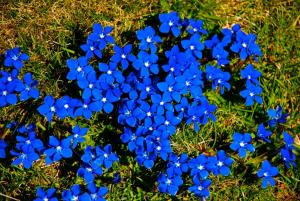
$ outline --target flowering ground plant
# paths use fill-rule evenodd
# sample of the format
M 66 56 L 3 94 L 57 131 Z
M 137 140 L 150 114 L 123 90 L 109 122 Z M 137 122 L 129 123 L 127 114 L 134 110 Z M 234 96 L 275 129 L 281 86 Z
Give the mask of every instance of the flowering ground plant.
M 299 165 L 297 159 L 298 149 L 294 142 L 294 137 L 283 129 L 289 115 L 279 106 L 264 111 L 263 90 L 259 79 L 264 75 L 255 68 L 262 54 L 255 35 L 245 33 L 239 24 L 213 32 L 206 31 L 203 20 L 180 18 L 177 11 L 158 15 L 159 23 L 137 30 L 133 41 L 126 41 L 124 45 L 118 45 L 116 39 L 112 37 L 113 27 L 95 23 L 84 44 L 80 46 L 82 54 L 75 58 L 70 58 L 65 62 L 68 69 L 66 77 L 69 84 L 75 85 L 76 93 L 65 94 L 59 97 L 54 97 L 48 94 L 39 95 L 38 84 L 30 73 L 24 74 L 21 78 L 20 71 L 29 57 L 18 48 L 7 50 L 4 56 L 4 69 L 1 73 L 0 88 L 1 107 L 16 104 L 20 101 L 26 101 L 30 98 L 36 99 L 36 112 L 45 119 L 37 124 L 26 122 L 11 122 L 6 125 L 6 130 L 14 135 L 12 140 L 5 136 L 0 142 L 0 158 L 10 157 L 12 161 L 11 165 L 26 169 L 43 164 L 47 167 L 67 161 L 76 169 L 72 186 L 57 188 L 53 186 L 36 186 L 36 200 L 104 200 L 109 191 L 100 181 L 108 180 L 116 186 L 124 179 L 118 168 L 127 156 L 122 156 L 122 149 L 136 160 L 130 162 L 138 165 L 141 170 L 156 175 L 155 190 L 171 196 L 187 191 L 196 197 L 207 200 L 210 196 L 210 189 L 214 184 L 213 179 L 231 176 L 231 167 L 243 161 L 261 181 L 262 188 L 276 185 L 276 178 L 279 173 L 278 165 L 283 175 L 285 171 L 295 171 Z M 173 149 L 172 144 L 178 132 L 185 129 L 197 136 L 206 125 L 218 121 L 217 112 L 228 96 L 238 96 L 237 100 L 244 103 L 248 110 L 254 107 L 262 108 L 262 116 L 249 131 L 241 128 L 230 134 L 217 145 L 213 144 L 212 148 L 196 153 L 183 153 Z M 115 132 L 119 138 L 118 144 L 105 144 L 111 136 L 103 136 L 103 140 L 91 137 L 97 130 L 89 131 L 91 120 L 101 121 L 101 117 L 111 123 Z M 128 146 L 117 148 L 122 143 Z

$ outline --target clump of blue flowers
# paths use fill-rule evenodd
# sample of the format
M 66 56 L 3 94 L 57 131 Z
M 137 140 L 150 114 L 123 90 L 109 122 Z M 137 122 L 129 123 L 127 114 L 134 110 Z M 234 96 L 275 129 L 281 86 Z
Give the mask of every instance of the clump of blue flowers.
M 237 132 L 232 134 L 232 144 L 223 146 L 234 151 L 214 150 L 210 153 L 200 153 L 195 156 L 189 156 L 185 153 L 176 153 L 172 148 L 171 140 L 179 126 L 186 124 L 197 133 L 204 125 L 218 121 L 216 114 L 217 106 L 206 95 L 210 90 L 225 96 L 233 87 L 232 73 L 229 67 L 232 60 L 241 60 L 246 67 L 240 70 L 241 79 L 246 81 L 246 88 L 239 93 L 245 100 L 245 106 L 251 106 L 256 103 L 263 104 L 261 95 L 263 91 L 259 80 L 263 73 L 254 68 L 254 64 L 262 54 L 256 42 L 256 35 L 244 33 L 239 25 L 223 29 L 217 34 L 210 36 L 201 20 L 189 19 L 181 19 L 176 11 L 159 15 L 160 26 L 156 27 L 148 26 L 136 32 L 137 43 L 128 43 L 124 46 L 116 44 L 112 34 L 113 28 L 95 23 L 92 32 L 88 35 L 86 43 L 80 46 L 84 54 L 77 58 L 69 58 L 66 62 L 68 81 L 76 83 L 80 92 L 78 97 L 63 96 L 58 98 L 48 95 L 44 96 L 37 110 L 49 123 L 71 119 L 78 123 L 71 128 L 71 132 L 61 135 L 50 133 L 41 139 L 34 124 L 19 126 L 9 125 L 10 130 L 17 130 L 15 147 L 10 152 L 13 157 L 12 165 L 21 165 L 28 170 L 38 160 L 44 159 L 46 164 L 61 163 L 77 156 L 79 158 L 77 175 L 83 182 L 63 190 L 60 197 L 64 200 L 103 200 L 108 191 L 105 187 L 99 186 L 96 180 L 113 168 L 119 159 L 111 144 L 90 146 L 89 127 L 80 126 L 79 122 L 93 118 L 99 113 L 112 116 L 122 132 L 120 136 L 122 142 L 128 145 L 128 149 L 135 157 L 138 165 L 150 170 L 155 166 L 156 162 L 161 161 L 167 167 L 158 176 L 158 191 L 175 196 L 185 181 L 185 176 L 190 178 L 188 190 L 197 197 L 206 198 L 210 196 L 209 188 L 212 183 L 211 176 L 230 176 L 235 151 L 240 158 L 246 158 L 247 152 L 255 152 L 255 144 L 261 142 L 272 143 L 272 134 L 277 124 L 285 124 L 287 115 L 282 113 L 281 106 L 267 111 L 269 116 L 268 127 L 262 121 L 257 130 L 258 141 L 249 133 L 242 134 Z M 5 53 L 4 65 L 9 68 L 0 72 L 0 107 L 17 104 L 18 100 L 26 101 L 30 98 L 37 99 L 41 96 L 31 73 L 27 73 L 21 78 L 20 71 L 29 57 L 17 47 Z M 288 168 L 297 166 L 293 136 L 284 131 L 284 145 L 280 151 L 281 157 Z M 266 188 L 268 184 L 275 186 L 274 176 L 278 175 L 278 169 L 270 165 L 269 161 L 264 161 L 257 175 L 262 178 L 262 187 Z M 37 200 L 56 200 L 56 190 L 52 187 L 47 190 L 37 189 Z M 0 158 L 5 158 L 8 144 L 0 138 Z M 112 183 L 120 183 L 121 177 L 117 173 Z M 111 56 L 108 52 L 113 52 Z

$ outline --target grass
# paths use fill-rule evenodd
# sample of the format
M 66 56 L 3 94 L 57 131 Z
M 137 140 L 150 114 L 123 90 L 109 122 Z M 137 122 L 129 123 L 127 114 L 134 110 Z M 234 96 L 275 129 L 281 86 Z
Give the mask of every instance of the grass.
M 72 0 L 24 0 L 10 1 L 0 0 L 0 52 L 17 45 L 29 54 L 31 59 L 22 72 L 31 72 L 39 82 L 39 87 L 43 95 L 48 94 L 59 97 L 70 92 L 68 83 L 65 78 L 67 71 L 65 63 L 67 58 L 79 56 L 79 45 L 83 43 L 94 22 L 99 22 L 104 25 L 110 25 L 115 28 L 113 33 L 118 43 L 125 44 L 127 37 L 146 24 L 160 13 L 175 10 L 183 17 L 190 17 L 203 19 L 208 30 L 220 27 L 229 27 L 234 23 L 240 23 L 243 30 L 257 34 L 257 42 L 260 46 L 264 56 L 256 66 L 263 74 L 261 81 L 264 91 L 263 95 L 264 105 L 246 108 L 242 102 L 236 101 L 228 94 L 222 97 L 214 92 L 207 92 L 208 99 L 219 107 L 216 113 L 218 121 L 214 124 L 210 123 L 201 128 L 199 132 L 195 133 L 187 126 L 183 126 L 172 138 L 173 149 L 177 152 L 184 152 L 194 155 L 204 152 L 209 154 L 219 149 L 228 147 L 231 135 L 234 131 L 247 132 L 255 132 L 257 123 L 267 118 L 265 113 L 266 109 L 280 104 L 291 115 L 283 128 L 290 132 L 297 140 L 300 146 L 300 129 L 300 76 L 299 72 L 300 64 L 300 31 L 300 5 L 297 1 L 239 0 L 208 0 L 204 1 L 164 0 L 160 1 L 156 0 L 145 1 L 109 0 L 104 1 L 88 0 L 76 2 Z M 253 158 L 258 161 L 236 159 L 231 175 L 227 178 L 213 178 L 213 184 L 211 190 L 211 200 L 295 200 L 300 199 L 300 170 L 290 171 L 282 171 L 277 179 L 277 187 L 266 190 L 261 190 L 257 178 L 252 172 L 260 167 L 258 162 L 268 157 L 257 153 Z M 64 162 L 54 164 L 46 167 L 41 160 L 29 170 L 9 166 L 10 161 L 0 161 L 0 193 L 19 199 L 32 199 L 35 195 L 33 190 L 37 186 L 54 186 L 60 189 L 67 189 L 76 181 L 80 182 L 75 176 L 77 164 L 75 159 L 71 159 Z M 113 148 L 122 156 L 120 165 L 114 166 L 114 170 L 118 170 L 123 178 L 122 182 L 116 186 L 109 183 L 110 173 L 102 180 L 110 189 L 108 200 L 197 200 L 186 192 L 187 186 L 183 186 L 183 190 L 179 192 L 177 198 L 172 198 L 156 191 L 156 170 L 160 170 L 160 165 L 156 166 L 153 171 L 148 171 L 137 166 L 132 155 L 126 149 L 124 145 L 117 145 Z M 13 134 L 4 132 L 4 125 L 11 120 L 38 122 L 43 125 L 47 125 L 46 121 L 26 108 L 30 106 L 35 108 L 40 102 L 30 102 L 11 107 L 0 109 L 0 136 Z M 119 137 L 120 131 L 115 132 L 114 126 L 109 124 L 110 119 L 102 119 L 98 116 L 94 116 L 90 123 L 82 120 L 81 125 L 91 125 L 88 135 L 88 143 L 119 143 Z M 74 121 L 68 119 L 64 122 L 58 122 L 50 128 L 43 129 L 42 125 L 38 129 L 41 136 L 46 136 L 53 132 L 58 135 L 64 135 L 63 128 L 69 124 L 74 125 Z M 239 70 L 237 66 L 230 66 L 234 70 Z M 0 196 L 0 200 L 5 199 Z

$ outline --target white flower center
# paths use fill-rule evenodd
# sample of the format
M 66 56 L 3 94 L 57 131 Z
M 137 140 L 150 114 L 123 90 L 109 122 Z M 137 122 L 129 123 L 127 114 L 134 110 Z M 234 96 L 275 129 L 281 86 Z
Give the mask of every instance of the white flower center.
M 28 91 L 30 91 L 30 87 L 26 86 L 25 90 L 26 89 Z
M 32 142 L 30 140 L 26 140 L 26 144 L 30 144 Z
M 193 31 L 196 32 L 198 31 L 197 28 L 193 28 Z
M 92 199 L 96 199 L 97 198 L 97 194 L 95 193 L 93 194 L 91 194 Z
M 166 127 L 167 126 L 171 123 L 170 122 L 166 120 L 165 123 Z
M 107 102 L 107 98 L 105 97 L 103 97 L 102 100 L 103 103 Z
M 93 51 L 96 49 L 92 46 L 90 46 L 90 50 Z
M 99 35 L 101 39 L 102 39 L 106 36 L 102 33 Z
M 241 141 L 239 145 L 241 146 L 239 147 L 244 147 L 246 143 L 245 144 L 242 140 L 242 143 Z
M 187 81 L 185 82 L 186 86 L 190 86 L 190 81 Z
M 4 97 L 5 96 L 7 95 L 7 91 L 3 91 L 2 93 Z
M 243 41 L 242 45 L 245 49 L 247 46 L 248 45 L 244 42 Z
M 46 197 L 42 200 L 44 201 L 48 201 L 48 198 Z
M 153 129 L 153 127 L 149 127 L 149 130 L 152 131 Z
M 255 95 L 253 94 L 255 93 L 251 92 L 248 94 L 252 97 Z
M 108 69 L 107 74 L 111 75 L 113 73 L 111 72 L 113 71 L 109 70 Z
M 123 53 L 121 56 L 122 59 L 125 59 L 126 57 L 125 53 L 124 55 Z
M 248 75 L 248 79 L 251 79 L 251 77 L 252 76 Z
M 168 91 L 171 92 L 173 91 L 173 87 L 168 87 Z
M 152 41 L 152 39 L 149 35 L 146 39 L 146 42 L 151 43 Z
M 61 146 L 57 146 L 56 150 L 59 151 L 63 150 L 62 149 L 62 147 Z
M 149 117 L 153 114 L 151 112 L 147 112 L 147 116 Z
M 162 107 L 164 104 L 164 102 L 162 101 L 159 103 Z
M 169 26 L 173 26 L 173 22 L 170 20 L 168 24 Z
M 80 135 L 76 134 L 75 133 L 74 138 L 78 138 L 78 136 Z
M 180 165 L 180 163 L 178 162 L 174 164 L 176 165 L 174 166 L 179 167 Z
M 170 71 L 173 72 L 174 70 L 173 66 L 172 68 L 171 66 Z
M 190 47 L 191 50 L 194 50 L 195 48 L 192 44 Z
M 170 179 L 167 179 L 166 184 L 170 185 L 172 182 Z
M 83 106 L 85 109 L 89 107 L 87 106 L 89 105 L 85 104 Z
M 89 88 L 92 89 L 93 88 L 93 84 L 89 84 Z
M 218 166 L 220 167 L 224 165 L 222 161 L 218 161 L 217 167 Z
M 158 145 L 156 149 L 159 151 L 161 150 L 161 147 L 159 146 Z
M 81 72 L 82 70 L 81 66 L 80 68 L 79 66 L 77 69 L 77 72 Z
M 198 190 L 201 191 L 203 190 L 203 187 L 202 186 L 198 186 Z
M 92 172 L 92 168 L 87 168 L 85 169 L 89 172 Z
M 266 172 L 263 174 L 266 178 L 268 175 L 268 173 Z
M 78 201 L 79 200 L 78 196 L 74 196 L 74 194 L 71 199 L 73 201 Z
M 65 109 L 68 109 L 69 107 L 68 103 L 67 105 L 66 103 L 64 106 Z
M 56 110 L 54 106 L 51 106 L 50 108 L 51 112 L 55 112 Z
M 199 170 L 203 170 L 204 168 L 204 166 L 203 165 L 199 165 L 198 168 Z
M 10 75 L 7 79 L 7 81 L 11 82 L 12 81 L 12 77 Z
M 146 87 L 146 91 L 149 92 L 150 91 L 150 87 Z
M 16 61 L 18 58 L 15 54 L 12 58 L 12 59 Z
M 150 65 L 150 63 L 148 61 L 144 63 L 145 67 L 149 67 Z
M 106 152 L 104 155 L 105 158 L 108 158 L 108 154 Z
M 219 85 L 222 81 L 221 79 L 218 79 L 218 80 Z

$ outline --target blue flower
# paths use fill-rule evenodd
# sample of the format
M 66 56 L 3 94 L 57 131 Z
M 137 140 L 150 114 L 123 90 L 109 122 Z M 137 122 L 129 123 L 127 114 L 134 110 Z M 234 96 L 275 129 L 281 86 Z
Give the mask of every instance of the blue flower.
M 230 167 L 234 161 L 232 158 L 228 157 L 227 157 L 226 153 L 222 150 L 218 151 L 216 156 L 209 157 L 207 166 L 209 170 L 213 172 L 214 175 L 218 175 L 221 174 L 224 176 L 228 176 L 230 173 Z
M 246 89 L 240 92 L 240 95 L 247 100 L 246 101 L 245 105 L 247 106 L 250 106 L 254 104 L 254 102 L 261 104 L 263 103 L 263 101 L 260 95 L 262 94 L 262 88 L 260 86 L 256 86 L 252 84 L 248 83 L 250 84 L 246 85 Z
M 167 172 L 169 172 L 169 175 L 181 175 L 189 170 L 188 159 L 189 159 L 187 154 L 182 154 L 179 156 L 173 153 L 171 153 L 168 160 L 169 162 L 167 166 Z
M 242 158 L 244 158 L 246 155 L 246 151 L 253 152 L 255 151 L 255 149 L 253 145 L 251 143 L 252 138 L 250 134 L 248 133 L 241 134 L 236 132 L 233 135 L 233 141 L 230 146 L 230 148 L 234 151 L 238 151 L 238 155 Z
M 264 160 L 262 164 L 262 168 L 257 172 L 258 177 L 263 177 L 262 180 L 262 188 L 264 188 L 265 189 L 268 185 L 269 183 L 272 187 L 273 186 L 275 185 L 275 181 L 273 177 L 277 175 L 278 173 L 278 168 L 271 165 L 269 161 L 268 160 Z
M 99 69 L 102 73 L 99 78 L 100 85 L 102 89 L 106 90 L 111 87 L 108 86 L 110 85 L 117 85 L 113 82 L 117 81 L 119 83 L 123 83 L 125 79 L 123 75 L 122 76 L 122 72 L 117 69 L 117 63 L 113 62 L 110 62 L 108 65 L 104 63 L 99 63 Z
M 255 59 L 255 61 L 257 56 L 262 56 L 262 54 L 258 45 L 255 43 L 256 37 L 254 34 L 246 34 L 240 30 L 236 32 L 236 40 L 232 45 L 230 48 L 234 53 L 239 53 L 240 57 L 241 60 L 245 60 L 250 56 L 254 56 Z
M 55 196 L 56 189 L 55 188 L 51 188 L 46 191 L 45 191 L 40 187 L 39 187 L 36 192 L 36 196 L 38 196 L 33 200 L 36 201 L 58 201 L 58 200 Z
M 84 100 L 84 102 L 80 102 L 78 107 L 76 108 L 74 112 L 74 116 L 77 117 L 82 116 L 87 119 L 90 119 L 92 115 L 92 111 L 94 111 L 98 110 L 96 105 L 92 103 L 88 100 Z
M 77 60 L 73 59 L 68 59 L 67 62 L 67 66 L 70 70 L 67 75 L 67 79 L 70 80 L 78 80 L 84 78 L 89 72 L 93 71 L 93 70 L 92 66 L 89 65 L 88 60 L 86 57 L 79 57 Z
M 102 187 L 102 186 L 98 188 L 96 186 L 94 183 L 91 183 L 87 185 L 87 190 L 89 191 L 90 195 L 91 201 L 105 201 L 104 196 L 108 193 L 108 189 L 106 187 Z
M 265 128 L 263 123 L 258 126 L 257 136 L 263 140 L 264 141 L 270 143 L 270 140 L 268 139 L 271 135 L 273 133 Z
M 190 192 L 194 194 L 196 197 L 200 197 L 204 198 L 209 197 L 210 193 L 208 189 L 209 188 L 211 184 L 211 180 L 205 179 L 206 180 L 200 179 L 198 178 L 200 177 L 194 176 L 193 179 L 193 183 L 194 185 L 188 188 Z
M 86 192 L 82 193 L 81 192 L 80 185 L 78 184 L 76 184 L 72 186 L 70 190 L 64 190 L 62 193 L 62 199 L 65 201 L 90 201 L 91 199 L 90 195 L 87 193 Z
M 201 103 L 201 104 L 198 108 L 199 122 L 203 125 L 204 125 L 208 122 L 208 118 L 209 118 L 214 122 L 216 122 L 216 118 L 213 112 L 215 112 L 217 108 L 216 105 L 210 104 L 209 103 L 205 98 Z
M 166 174 L 160 174 L 158 178 L 158 190 L 163 193 L 167 193 L 174 196 L 177 192 L 179 187 L 183 184 L 183 181 L 181 177 L 176 175 L 169 175 L 168 173 Z
M 96 72 L 95 71 L 91 71 L 86 75 L 87 76 L 82 78 L 77 81 L 78 85 L 82 90 L 83 88 L 82 97 L 85 100 L 89 100 L 91 98 L 92 94 L 93 93 L 95 89 L 99 88 L 99 82 L 97 78 Z
M 81 143 L 85 141 L 85 136 L 88 130 L 88 128 L 81 128 L 77 125 L 75 125 L 72 130 L 72 135 L 68 137 L 71 141 L 72 145 L 72 149 L 73 149 L 78 145 L 76 144 Z
M 56 111 L 56 109 L 54 105 L 55 105 L 55 100 L 52 96 L 48 95 L 44 98 L 44 104 L 40 105 L 37 110 L 39 111 L 39 113 L 45 116 L 50 123 L 52 121 L 52 117 L 53 115 Z
M 157 111 L 157 115 L 163 115 L 165 111 L 174 111 L 174 109 L 172 103 L 172 99 L 170 95 L 166 93 L 165 93 L 162 95 L 157 94 L 151 95 L 151 97 L 152 103 L 155 104 L 156 108 L 157 108 L 156 113 Z
M 137 157 L 136 155 L 136 160 L 141 167 L 142 165 L 148 169 L 150 169 L 154 166 L 154 162 L 156 158 L 156 157 L 153 153 L 149 153 L 143 150 L 143 149 L 139 149 L 136 151 Z
M 16 47 L 10 50 L 6 50 L 5 55 L 4 65 L 8 67 L 13 67 L 19 70 L 23 67 L 24 63 L 22 62 L 29 60 L 29 56 L 27 54 L 23 53 L 21 53 L 21 49 L 18 47 Z
M 94 175 L 102 175 L 103 173 L 103 171 L 101 167 L 99 168 L 92 168 L 90 165 L 86 164 L 87 165 L 83 165 L 78 169 L 77 174 L 79 176 L 84 178 L 85 182 L 89 184 L 90 183 L 94 181 L 95 177 Z
M 112 151 L 112 146 L 109 144 L 102 149 L 100 147 L 99 150 L 97 152 L 97 159 L 94 161 L 99 165 L 104 165 L 105 168 L 108 169 L 112 167 L 113 163 L 118 162 L 119 160 L 118 156 L 114 153 Z
M 121 178 L 120 174 L 121 173 L 115 172 L 113 176 L 113 178 L 112 183 L 116 184 L 120 182 L 121 180 Z
M 39 159 L 41 157 L 32 149 L 26 149 L 22 147 L 20 151 L 21 152 L 19 152 L 12 150 L 11 149 L 10 154 L 13 156 L 17 156 L 17 158 L 13 161 L 11 165 L 16 165 L 23 164 L 24 168 L 27 169 L 31 168 L 33 162 Z
M 28 132 L 28 136 L 27 137 L 19 135 L 16 136 L 17 144 L 16 143 L 16 148 L 20 150 L 24 150 L 28 151 L 33 150 L 40 152 L 44 147 L 43 142 L 39 139 L 36 138 L 36 133 L 34 132 Z
M 37 81 L 32 79 L 32 74 L 30 73 L 26 73 L 23 78 L 24 79 L 24 83 L 20 82 L 17 83 L 15 90 L 18 92 L 20 92 L 20 99 L 21 101 L 25 101 L 29 99 L 31 97 L 35 99 L 37 99 L 39 96 L 39 90 L 34 87 L 36 87 L 38 83 Z
M 296 155 L 294 154 L 292 150 L 286 147 L 280 149 L 281 157 L 285 163 L 285 166 L 288 168 L 292 167 L 290 166 L 296 167 L 296 162 L 295 164 L 296 159 Z
M 6 158 L 6 151 L 5 150 L 8 145 L 7 144 L 3 139 L 0 139 L 0 158 Z
M 224 88 L 226 88 L 228 90 L 229 90 L 231 86 L 230 85 L 228 82 L 230 79 L 230 73 L 226 72 L 223 72 L 221 69 L 213 67 L 214 66 L 207 65 L 206 70 L 206 78 L 211 81 L 212 81 L 212 89 L 215 90 L 217 86 L 219 86 L 221 94 L 225 93 L 224 92 Z
M 187 28 L 188 33 L 190 33 L 192 35 L 197 33 L 200 34 L 208 34 L 208 33 L 203 27 L 203 22 L 202 20 L 198 20 L 190 19 L 189 22 L 189 24 Z
M 110 26 L 102 27 L 103 26 L 97 23 L 94 23 L 93 27 L 93 31 L 89 36 L 91 40 L 95 41 L 99 41 L 99 47 L 100 49 L 104 49 L 107 44 L 107 43 L 114 44 L 114 38 L 110 35 L 111 31 L 112 33 L 113 27 Z
M 70 147 L 71 143 L 70 139 L 64 139 L 61 141 L 60 141 L 54 136 L 50 136 L 49 139 L 49 148 L 44 151 L 44 153 L 46 156 L 45 160 L 47 165 L 48 165 L 54 162 L 58 161 L 62 158 L 71 158 L 73 154 L 71 149 Z
M 156 44 L 162 42 L 162 39 L 157 35 L 156 35 L 155 31 L 151 26 L 147 26 L 145 29 L 139 30 L 138 30 L 136 34 L 138 39 L 140 40 L 139 49 L 142 50 L 147 51 L 150 47 L 151 53 L 155 53 L 157 50 Z
M 276 108 L 277 109 L 268 109 L 268 115 L 270 119 L 268 122 L 268 123 L 271 128 L 275 127 L 277 123 L 283 124 L 281 123 L 286 123 L 286 119 L 289 114 L 287 113 L 283 114 L 282 108 L 279 104 Z
M 81 103 L 79 99 L 75 99 L 71 98 L 68 96 L 63 96 L 63 97 L 57 100 L 56 101 L 54 106 L 56 114 L 59 118 L 63 119 L 68 116 L 74 118 L 74 111 L 76 107 L 80 106 L 80 102 Z
M 201 36 L 198 34 L 193 34 L 189 40 L 182 40 L 181 43 L 182 47 L 187 51 L 185 52 L 189 55 L 192 55 L 199 59 L 203 58 L 202 57 L 202 50 L 204 49 L 204 45 L 200 40 Z
M 14 94 L 15 87 L 15 83 L 12 83 L 12 85 L 8 84 L 4 84 L 0 83 L 0 107 L 3 107 L 7 105 L 7 104 L 11 105 L 15 105 L 18 101 L 16 94 Z
M 177 84 L 176 81 L 175 77 L 171 74 L 170 74 L 166 76 L 165 82 L 161 82 L 157 83 L 157 86 L 160 91 L 166 96 L 170 96 L 174 100 L 177 102 L 179 102 L 181 98 L 181 89 L 182 87 Z
M 256 85 L 260 85 L 259 81 L 258 80 L 259 76 L 260 78 L 262 74 L 260 71 L 254 69 L 253 65 L 252 64 L 248 64 L 245 69 L 241 70 L 241 76 L 243 79 L 247 79 L 247 85 L 252 84 Z
M 293 146 L 294 142 L 294 138 L 288 133 L 284 131 L 283 133 L 283 137 L 285 144 L 286 148 L 292 150 L 294 149 L 294 144 Z
M 208 157 L 206 155 L 202 154 L 191 160 L 189 162 L 189 166 L 191 169 L 191 173 L 190 171 L 191 176 L 198 176 L 202 179 L 206 179 L 208 177 L 209 173 L 207 167 L 208 162 Z
M 89 146 L 84 150 L 84 154 L 81 156 L 81 160 L 87 164 L 89 164 L 89 165 L 92 169 L 93 174 L 96 173 L 94 174 L 102 175 L 103 170 L 102 169 L 101 164 L 98 164 L 100 163 L 96 161 L 99 155 L 100 157 L 101 153 L 101 148 L 97 146 L 98 147 L 94 148 L 90 146 Z M 87 170 L 90 172 L 91 172 L 89 169 L 86 169 L 82 172 L 85 173 L 86 173 Z M 87 166 L 85 166 L 85 168 L 90 168 Z
M 135 58 L 133 54 L 131 54 L 132 49 L 132 45 L 130 44 L 128 44 L 122 48 L 116 45 L 114 47 L 115 54 L 111 57 L 111 61 L 112 61 L 117 64 L 120 62 L 123 70 L 125 70 L 127 69 L 129 65 L 129 61 L 132 62 L 136 59 Z
M 131 127 L 134 127 L 137 123 L 138 119 L 141 118 L 142 112 L 136 105 L 136 102 L 133 100 L 128 100 L 126 101 L 125 101 L 119 110 L 118 123 L 122 124 L 123 125 L 127 124 L 128 125 Z
M 138 55 L 138 59 L 136 59 L 133 63 L 133 67 L 140 72 L 140 76 L 143 77 L 149 77 L 151 72 L 153 74 L 158 74 L 159 72 L 158 64 L 155 63 L 158 61 L 158 56 L 155 54 L 149 54 L 143 51 L 140 51 Z
M 180 19 L 177 13 L 178 12 L 171 12 L 169 13 L 164 13 L 159 15 L 159 19 L 161 23 L 159 29 L 161 33 L 169 33 L 171 31 L 174 36 L 177 37 L 180 35 L 180 25 L 179 21 Z

